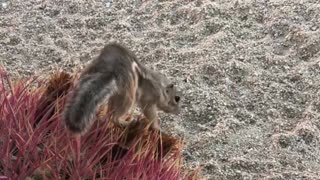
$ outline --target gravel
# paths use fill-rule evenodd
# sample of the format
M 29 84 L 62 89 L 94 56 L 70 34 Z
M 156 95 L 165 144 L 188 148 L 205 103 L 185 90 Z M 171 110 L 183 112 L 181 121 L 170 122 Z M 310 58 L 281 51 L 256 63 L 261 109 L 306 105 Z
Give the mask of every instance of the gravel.
M 26 1 L 0 0 L 0 62 L 8 71 L 16 76 L 45 75 L 58 68 L 70 71 L 74 68 L 82 67 L 92 59 L 107 42 L 114 41 L 122 42 L 135 52 L 141 62 L 168 75 L 183 90 L 184 98 L 183 111 L 178 117 L 161 113 L 163 129 L 185 139 L 184 162 L 189 168 L 204 165 L 203 176 L 208 179 L 266 179 L 270 180 L 291 179 L 320 179 L 320 51 L 320 5 L 318 0 L 290 1 L 266 0 L 223 0 L 175 0 L 171 1 L 161 0 L 141 1 L 143 0 L 119 1 L 108 0 L 92 1 L 32 0 Z

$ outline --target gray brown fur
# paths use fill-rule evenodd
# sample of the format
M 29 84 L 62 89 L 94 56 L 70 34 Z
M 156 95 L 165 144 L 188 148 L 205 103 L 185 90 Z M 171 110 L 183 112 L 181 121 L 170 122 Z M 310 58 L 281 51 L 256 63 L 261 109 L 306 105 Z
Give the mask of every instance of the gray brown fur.
M 121 125 L 126 125 L 124 118 L 128 112 L 131 113 L 135 104 L 139 106 L 146 118 L 153 122 L 153 127 L 160 129 L 159 121 L 157 115 L 157 111 L 161 110 L 167 113 L 177 114 L 180 110 L 180 96 L 174 85 L 162 74 L 147 68 L 138 62 L 134 54 L 119 44 L 112 43 L 105 46 L 98 57 L 87 67 L 81 75 L 79 81 L 67 102 L 63 116 L 68 130 L 76 134 L 83 134 L 89 129 L 95 119 L 94 115 L 98 106 L 105 101 L 107 101 L 109 110 L 112 114 L 111 120 L 115 123 Z

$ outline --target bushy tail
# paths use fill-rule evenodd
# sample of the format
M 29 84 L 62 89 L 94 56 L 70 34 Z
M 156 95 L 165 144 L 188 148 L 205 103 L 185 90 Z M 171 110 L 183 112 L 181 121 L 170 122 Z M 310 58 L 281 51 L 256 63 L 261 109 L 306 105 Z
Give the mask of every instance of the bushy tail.
M 77 134 L 85 133 L 87 129 L 89 129 L 95 119 L 94 116 L 97 106 L 105 100 L 109 99 L 109 98 L 117 89 L 116 80 L 111 76 L 107 76 L 102 74 L 86 75 L 80 78 L 79 84 L 75 88 L 72 95 L 68 100 L 66 104 L 63 116 L 66 126 L 70 132 Z

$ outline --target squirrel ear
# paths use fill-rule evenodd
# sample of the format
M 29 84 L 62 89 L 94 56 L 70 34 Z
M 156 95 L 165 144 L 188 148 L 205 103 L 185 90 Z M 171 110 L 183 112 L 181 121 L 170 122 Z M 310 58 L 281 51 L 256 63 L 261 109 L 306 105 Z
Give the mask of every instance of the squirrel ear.
M 173 82 L 172 84 L 171 82 L 167 87 L 167 88 L 172 89 L 174 86 Z
M 172 84 L 167 85 L 165 89 L 166 89 L 166 92 L 167 94 L 173 90 L 174 86 L 174 84 L 170 83 Z

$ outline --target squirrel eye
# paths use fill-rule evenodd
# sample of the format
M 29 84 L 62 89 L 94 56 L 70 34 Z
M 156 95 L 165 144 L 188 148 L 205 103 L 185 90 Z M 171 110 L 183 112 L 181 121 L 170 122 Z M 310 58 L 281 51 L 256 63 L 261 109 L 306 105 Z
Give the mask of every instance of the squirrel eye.
M 179 96 L 175 96 L 175 101 L 178 103 L 180 101 L 180 97 Z

